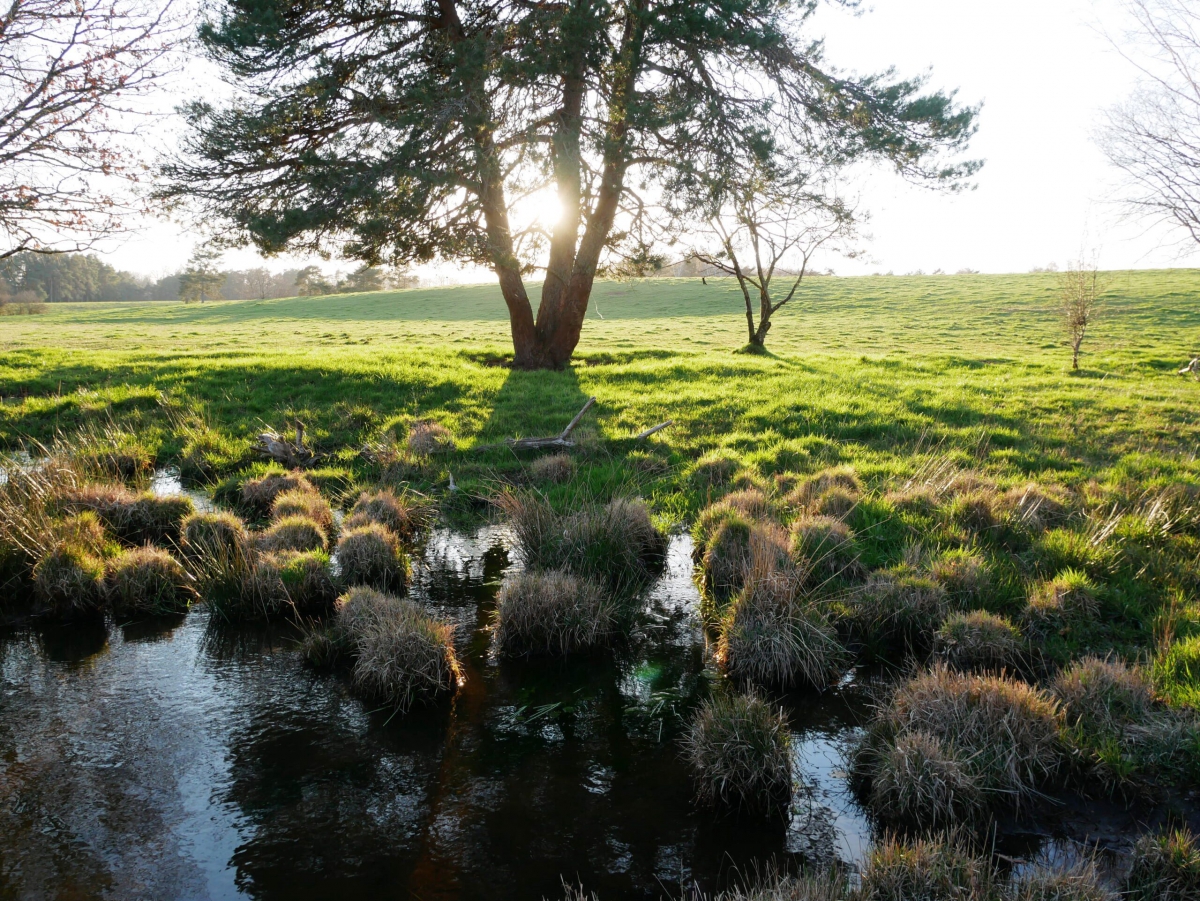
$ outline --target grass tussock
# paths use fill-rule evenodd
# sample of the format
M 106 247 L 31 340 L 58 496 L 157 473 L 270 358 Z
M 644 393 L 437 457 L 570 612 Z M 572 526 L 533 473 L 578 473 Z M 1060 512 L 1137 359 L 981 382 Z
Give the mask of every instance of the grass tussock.
M 105 562 L 86 548 L 74 543 L 62 542 L 52 547 L 33 568 L 32 579 L 39 613 L 56 618 L 72 618 L 96 613 L 103 607 Z
M 452 449 L 454 445 L 452 433 L 445 426 L 433 421 L 420 420 L 415 422 L 410 426 L 406 442 L 407 448 L 410 453 L 419 457 L 427 456 Z
M 822 499 L 832 494 L 857 501 L 863 492 L 863 486 L 852 467 L 838 467 L 824 470 L 802 480 L 787 497 L 787 502 L 792 507 L 821 515 L 833 515 L 812 508 L 820 505 Z
M 318 493 L 301 489 L 295 489 L 276 495 L 271 508 L 271 519 L 276 522 L 296 516 L 303 517 L 317 524 L 329 536 L 336 534 L 336 524 L 332 508 L 327 500 Z
M 108 563 L 103 592 L 116 614 L 121 615 L 141 614 L 161 615 L 185 612 L 198 597 L 193 580 L 178 560 L 165 550 L 149 545 L 123 551 Z
M 721 619 L 716 657 L 723 670 L 735 679 L 763 686 L 826 688 L 837 680 L 847 665 L 848 655 L 838 639 L 836 631 L 820 608 L 802 595 L 802 577 L 796 572 L 760 565 L 752 570 L 742 590 Z
M 1118 901 L 1118 894 L 1105 883 L 1093 859 L 1084 859 L 1065 866 L 1038 866 L 1029 868 L 1017 877 L 1007 898 L 1013 901 Z
M 188 568 L 209 609 L 227 621 L 265 621 L 321 612 L 331 607 L 338 594 L 338 587 L 331 573 L 329 556 L 322 550 L 296 550 L 264 551 L 253 543 L 240 543 L 229 545 L 219 545 L 202 555 L 188 556 Z
M 755 695 L 716 695 L 701 706 L 685 738 L 685 755 L 693 771 L 698 801 L 708 806 L 742 809 L 755 813 L 776 814 L 786 809 L 790 801 L 792 782 L 790 737 L 784 712 Z
M 1007 618 L 982 611 L 973 611 L 966 613 L 952 613 L 935 634 L 934 651 L 937 657 L 953 669 L 961 671 L 996 671 L 1020 669 L 1026 652 L 1021 631 Z
M 1141 837 L 1134 846 L 1130 870 L 1126 879 L 1124 896 L 1132 901 L 1194 901 L 1200 897 L 1200 842 L 1189 829 L 1181 828 Z
M 402 542 L 411 543 L 421 530 L 427 526 L 431 511 L 428 502 L 411 494 L 399 494 L 386 490 L 360 493 L 343 525 L 347 531 L 372 523 L 382 525 L 396 535 Z
M 892 572 L 876 572 L 849 597 L 847 608 L 848 626 L 868 656 L 883 658 L 922 654 L 928 651 L 937 630 L 952 610 L 953 601 L 942 587 L 929 579 L 908 571 L 900 570 Z
M 1026 620 L 1032 628 L 1041 631 L 1066 631 L 1080 626 L 1095 618 L 1099 614 L 1098 587 L 1087 574 L 1074 569 L 1067 569 L 1058 574 L 1054 579 L 1037 583 L 1032 590 L 1025 613 Z
M 687 480 L 700 491 L 709 491 L 729 484 L 740 468 L 740 462 L 729 453 L 718 451 L 711 451 L 702 455 L 687 472 Z
M 407 587 L 411 571 L 411 564 L 395 533 L 375 521 L 346 529 L 337 545 L 337 557 L 342 579 L 348 586 L 363 585 L 383 591 L 404 592 Z
M 666 538 L 653 524 L 648 510 L 640 500 L 617 498 L 606 504 L 588 502 L 567 513 L 555 512 L 546 499 L 536 494 L 506 492 L 499 497 L 498 504 L 507 517 L 515 535 L 521 557 L 528 569 L 561 570 L 595 580 L 619 595 L 644 585 L 661 570 L 666 550 Z
M 793 521 L 789 529 L 789 547 L 791 557 L 805 569 L 823 578 L 847 577 L 858 573 L 858 553 L 853 533 L 845 523 L 832 517 L 823 515 L 804 515 Z
M 196 556 L 216 554 L 223 550 L 245 546 L 250 539 L 243 521 L 232 513 L 221 511 L 212 512 L 197 512 L 185 518 L 181 526 L 181 547 L 188 556 Z
M 990 488 L 975 488 L 953 496 L 947 509 L 948 517 L 952 523 L 970 534 L 983 536 L 993 532 L 1000 526 L 1000 516 L 997 510 L 997 494 Z
M 242 504 L 257 516 L 264 517 L 268 516 L 276 499 L 279 495 L 295 491 L 302 491 L 312 494 L 318 494 L 317 488 L 301 473 L 272 470 L 261 476 L 244 480 L 240 492 Z
M 495 631 L 500 652 L 507 656 L 562 655 L 595 649 L 607 645 L 619 631 L 620 617 L 618 608 L 599 585 L 587 578 L 561 571 L 522 571 L 508 576 L 500 590 L 496 612 Z
M 453 626 L 431 617 L 413 602 L 363 587 L 353 589 L 338 602 L 337 626 L 344 634 L 353 656 L 353 681 L 356 689 L 367 697 L 385 702 L 402 711 L 456 690 L 463 675 L 453 647 Z
M 961 603 L 968 604 L 981 603 L 988 595 L 992 586 L 991 573 L 986 561 L 977 553 L 964 549 L 954 549 L 945 553 L 931 565 L 929 572 L 930 577 L 945 589 L 950 596 Z
M 529 473 L 533 480 L 540 483 L 557 484 L 562 484 L 572 481 L 578 469 L 577 461 L 567 453 L 557 453 L 538 457 L 529 464 Z
M 1046 486 L 1030 483 L 1024 486 L 1012 488 L 999 496 L 996 505 L 997 511 L 1014 525 L 1031 532 L 1042 532 L 1050 528 L 1063 525 L 1070 515 L 1072 500 L 1070 493 L 1059 486 Z
M 1002 901 L 996 876 L 992 867 L 972 851 L 967 841 L 961 835 L 951 834 L 908 842 L 893 835 L 887 836 L 872 848 L 861 868 L 856 901 Z
M 258 548 L 264 552 L 328 550 L 328 536 L 325 530 L 316 522 L 302 515 L 293 515 L 273 522 L 268 528 L 256 536 L 255 541 Z
M 195 511 L 192 501 L 184 496 L 158 496 L 152 493 L 137 494 L 119 484 L 88 484 L 64 489 L 56 497 L 54 503 L 59 513 L 93 512 L 117 538 L 128 544 L 158 543 L 179 544 L 182 522 Z
M 948 823 L 969 818 L 990 808 L 1021 806 L 1035 797 L 1058 771 L 1062 757 L 1060 740 L 1061 716 L 1056 699 L 1031 685 L 1005 676 L 961 674 L 939 665 L 898 687 L 870 725 L 856 759 L 859 770 L 869 783 L 868 801 L 877 814 L 886 820 Z

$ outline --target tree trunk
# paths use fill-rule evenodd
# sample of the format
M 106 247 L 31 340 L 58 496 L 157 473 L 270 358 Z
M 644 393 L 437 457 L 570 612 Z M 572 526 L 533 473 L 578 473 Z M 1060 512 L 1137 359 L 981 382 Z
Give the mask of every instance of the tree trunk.
M 760 319 L 759 327 L 752 337 L 751 343 L 759 347 L 765 347 L 765 341 L 767 333 L 771 327 L 771 323 L 769 315 L 765 318 Z

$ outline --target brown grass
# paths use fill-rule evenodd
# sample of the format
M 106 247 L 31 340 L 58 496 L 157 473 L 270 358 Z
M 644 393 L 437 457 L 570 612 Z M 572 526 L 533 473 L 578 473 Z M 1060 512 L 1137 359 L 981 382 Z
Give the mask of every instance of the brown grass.
M 1016 669 L 1023 663 L 1024 643 L 1020 630 L 1007 619 L 984 611 L 974 611 L 966 613 L 952 613 L 935 634 L 934 653 L 951 668 L 961 671 L 995 671 Z
M 1000 496 L 996 503 L 996 510 L 1016 525 L 1033 532 L 1042 532 L 1049 528 L 1063 524 L 1068 518 L 1072 501 L 1070 493 L 1060 486 L 1046 486 L 1030 483 L 1024 486 L 1010 489 Z
M 101 559 L 78 545 L 63 543 L 52 548 L 35 566 L 32 573 L 39 613 L 60 618 L 67 618 L 94 613 L 100 609 L 103 599 L 104 564 Z
M 951 611 L 952 601 L 941 586 L 914 573 L 898 571 L 874 573 L 848 600 L 848 614 L 851 630 L 869 653 L 878 656 L 922 653 L 929 648 L 935 632 Z
M 336 526 L 332 508 L 327 500 L 320 494 L 302 489 L 294 489 L 277 495 L 272 505 L 271 516 L 274 522 L 296 516 L 301 516 L 314 522 L 321 527 L 328 537 L 336 534 Z
M 410 562 L 396 535 L 384 526 L 374 521 L 364 525 L 347 529 L 338 543 L 337 557 L 342 579 L 348 585 L 366 585 L 382 591 L 394 591 L 401 593 L 406 589 L 410 574 Z
M 169 552 L 149 545 L 126 550 L 109 562 L 104 585 L 105 596 L 118 615 L 140 614 L 159 615 L 185 612 L 198 597 L 193 580 L 180 563 Z
M 494 624 L 500 653 L 510 656 L 545 655 L 562 655 L 594 649 L 610 643 L 619 630 L 619 608 L 605 594 L 602 588 L 590 580 L 563 571 L 523 571 L 508 575 L 500 591 Z
M 353 675 L 355 687 L 366 696 L 385 701 L 402 711 L 457 689 L 462 675 L 453 645 L 453 626 L 433 618 L 411 601 L 384 594 L 364 586 L 351 590 L 338 604 L 338 626 L 344 631 L 355 657 Z
M 1099 614 L 1098 589 L 1094 582 L 1083 573 L 1068 568 L 1049 581 L 1037 583 L 1034 587 L 1025 612 L 1026 621 L 1032 628 L 1042 630 L 1062 630 L 1082 625 L 1095 618 Z
M 300 472 L 269 472 L 263 476 L 246 480 L 241 487 L 241 496 L 244 504 L 259 515 L 265 516 L 269 513 L 277 497 L 284 493 L 298 490 L 316 494 L 318 489 Z
M 858 574 L 858 555 L 853 533 L 846 524 L 832 517 L 820 515 L 804 515 L 794 520 L 789 529 L 789 545 L 791 557 L 804 569 L 823 579 Z
M 577 463 L 573 457 L 565 453 L 558 453 L 538 457 L 529 464 L 529 471 L 532 478 L 537 481 L 554 484 L 561 484 L 571 481 L 577 470 Z
M 787 502 L 794 507 L 807 510 L 816 504 L 831 491 L 837 491 L 841 496 L 851 498 L 856 501 L 862 494 L 864 488 L 852 467 L 838 467 L 824 470 L 805 479 L 788 495 Z
M 763 686 L 805 686 L 824 689 L 837 680 L 847 665 L 847 655 L 828 619 L 815 604 L 806 601 L 801 594 L 802 576 L 794 571 L 780 570 L 762 562 L 752 568 L 743 589 L 722 618 L 717 648 L 717 659 L 723 670 L 733 678 Z
M 454 444 L 451 432 L 444 426 L 439 423 L 431 421 L 416 421 L 410 426 L 407 438 L 407 449 L 416 456 L 426 456 L 453 448 Z
M 328 548 L 327 532 L 317 523 L 303 516 L 290 516 L 275 522 L 267 529 L 258 535 L 255 540 L 256 545 L 260 550 L 266 552 L 324 550 Z
M 741 809 L 759 813 L 778 813 L 786 809 L 790 801 L 792 782 L 790 737 L 785 716 L 781 710 L 752 695 L 716 695 L 700 707 L 685 739 L 685 753 L 694 775 L 698 800 L 705 805 Z
M 364 492 L 358 498 L 344 524 L 346 531 L 372 523 L 378 523 L 391 531 L 403 542 L 411 542 L 422 528 L 428 525 L 431 509 L 427 501 L 410 494 L 397 494 L 387 490 Z
M 998 497 L 992 488 L 976 488 L 954 496 L 948 507 L 948 514 L 951 522 L 970 533 L 977 534 L 985 534 L 996 530 L 1001 523 L 996 509 Z
M 972 852 L 967 840 L 954 833 L 946 835 L 908 842 L 891 835 L 884 837 L 871 851 L 862 865 L 856 901 L 1000 901 L 996 875 L 988 863 Z
M 149 542 L 177 544 L 180 539 L 180 530 L 183 520 L 196 511 L 192 501 L 184 496 L 157 496 L 151 493 L 135 494 L 123 486 L 114 484 L 92 484 L 63 489 L 55 499 L 56 508 L 63 513 L 94 512 L 120 540 L 129 544 L 138 545 Z
M 992 584 L 991 573 L 985 560 L 977 553 L 963 549 L 954 549 L 943 554 L 930 568 L 930 575 L 933 580 L 944 588 L 955 600 L 966 603 L 978 603 L 983 601 L 990 591 Z
M 1188 828 L 1178 828 L 1140 838 L 1133 849 L 1131 867 L 1125 883 L 1125 896 L 1132 901 L 1196 901 L 1200 896 L 1200 842 Z
M 248 534 L 245 525 L 240 518 L 231 513 L 220 511 L 194 513 L 184 520 L 181 527 L 181 546 L 187 555 L 200 555 L 217 553 L 219 548 L 231 548 L 243 546 L 248 542 Z

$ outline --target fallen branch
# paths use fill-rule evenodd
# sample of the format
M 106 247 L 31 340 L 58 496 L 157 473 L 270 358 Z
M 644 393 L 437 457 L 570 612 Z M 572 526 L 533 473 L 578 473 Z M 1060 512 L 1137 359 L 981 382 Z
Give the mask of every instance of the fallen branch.
M 587 412 L 596 402 L 596 397 L 590 397 L 583 407 L 563 430 L 558 435 L 538 438 L 506 439 L 502 444 L 479 445 L 474 448 L 478 451 L 505 447 L 516 450 L 536 449 L 550 447 L 575 447 L 574 442 L 570 440 L 569 436 Z
M 1190 373 L 1200 381 L 1200 358 L 1195 358 L 1191 360 L 1192 361 L 1177 372 L 1182 375 Z
M 304 424 L 296 422 L 295 442 L 289 441 L 273 431 L 268 431 L 257 436 L 257 450 L 265 455 L 289 468 L 297 468 L 309 466 L 317 460 L 317 454 L 304 445 Z
M 643 440 L 660 431 L 674 424 L 674 420 L 668 420 L 643 431 L 633 437 L 632 440 Z

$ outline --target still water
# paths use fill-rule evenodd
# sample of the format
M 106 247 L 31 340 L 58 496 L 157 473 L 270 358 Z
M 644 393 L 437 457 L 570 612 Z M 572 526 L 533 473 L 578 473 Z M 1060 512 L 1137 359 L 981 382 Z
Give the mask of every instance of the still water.
M 231 628 L 210 620 L 203 607 L 176 619 L 57 627 L 22 625 L 0 629 L 0 899 L 80 898 L 155 899 L 498 899 L 561 899 L 563 882 L 581 883 L 605 901 L 713 892 L 766 868 L 859 862 L 872 837 L 869 821 L 846 785 L 846 755 L 868 710 L 864 677 L 822 696 L 798 695 L 784 699 L 793 729 L 796 782 L 789 818 L 773 824 L 717 817 L 696 809 L 678 741 L 689 711 L 713 678 L 698 614 L 688 537 L 672 539 L 666 571 L 648 595 L 629 644 L 607 655 L 559 661 L 501 661 L 495 656 L 489 628 L 501 579 L 512 566 L 505 531 L 487 526 L 472 533 L 435 530 L 418 557 L 413 595 L 455 624 L 466 684 L 453 701 L 403 717 L 369 707 L 350 694 L 345 680 L 306 669 L 293 626 Z M 1005 861 L 1069 855 L 1082 848 L 1127 846 L 1129 837 L 1162 821 L 1163 808 L 1134 809 L 1115 801 L 1054 802 L 1036 823 L 1002 823 L 995 847 Z M 178 477 L 160 472 L 152 487 L 159 493 L 179 492 Z

